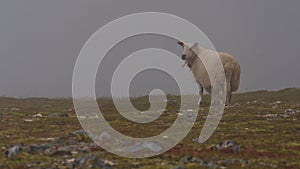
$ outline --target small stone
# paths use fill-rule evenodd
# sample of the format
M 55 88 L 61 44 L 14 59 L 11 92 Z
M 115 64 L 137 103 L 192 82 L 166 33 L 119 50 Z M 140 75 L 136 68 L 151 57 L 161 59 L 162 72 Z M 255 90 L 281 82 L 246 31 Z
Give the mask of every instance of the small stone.
M 187 169 L 185 167 L 181 166 L 176 166 L 174 167 L 170 169 Z
M 207 165 L 207 167 L 212 168 L 217 168 L 217 165 L 211 161 L 211 163 L 210 161 Z
M 262 117 L 269 118 L 274 118 L 278 116 L 278 114 L 267 114 Z
M 20 111 L 20 109 L 18 108 L 13 108 L 15 107 L 11 108 L 10 107 L 10 111 Z
M 117 164 L 109 160 L 104 160 L 104 163 L 109 165 L 112 166 L 117 165 Z
M 86 116 L 77 116 L 78 119 L 86 119 Z
M 32 116 L 35 118 L 42 118 L 44 116 L 42 114 L 38 113 Z
M 32 166 L 32 164 L 27 164 L 25 165 L 27 168 L 31 168 Z
M 95 136 L 95 138 L 93 139 L 101 141 L 109 140 L 111 137 L 109 133 L 105 131 L 103 131 L 99 136 Z
M 73 158 L 71 159 L 67 159 L 66 162 L 68 163 L 72 163 L 76 160 Z
M 193 157 L 189 156 L 185 156 L 181 158 L 180 161 L 186 163 L 196 163 L 202 166 L 206 166 L 207 162 L 204 162 L 206 161 Z
M 69 117 L 69 115 L 64 113 L 51 113 L 53 114 L 49 114 L 48 117 Z
M 4 154 L 6 157 L 11 157 L 15 156 L 21 152 L 22 148 L 21 149 L 20 145 L 16 145 L 12 147 L 5 151 Z
M 33 119 L 24 119 L 25 122 L 33 122 Z
M 49 155 L 52 156 L 70 156 L 73 154 L 69 151 L 65 150 L 58 150 L 53 152 Z
M 87 132 L 84 130 L 77 130 L 70 133 L 70 134 L 74 136 L 78 136 L 87 135 Z
M 185 114 L 185 112 L 183 111 L 178 110 L 177 113 L 177 115 L 181 116 Z
M 74 155 L 80 154 L 76 151 L 71 151 L 71 154 Z
M 41 138 L 38 140 L 44 141 L 51 142 L 55 140 L 55 138 Z
M 169 137 L 165 135 L 164 134 L 163 138 L 166 139 Z
M 254 104 L 258 102 L 255 100 L 253 101 L 249 101 L 245 104 Z
M 281 112 L 280 116 L 286 118 L 291 116 L 295 114 L 296 112 L 292 109 L 286 109 L 282 114 Z
M 85 155 L 87 156 L 84 156 L 74 160 L 71 164 L 73 166 L 70 168 L 98 168 L 109 169 L 111 168 L 110 165 L 104 162 L 99 160 L 100 159 L 95 156 L 89 155 Z
M 295 113 L 296 112 L 292 109 L 286 109 L 284 113 L 291 115 L 294 115 Z
M 191 162 L 193 158 L 194 157 L 189 156 L 185 156 L 181 158 L 180 161 L 185 162 L 183 163 Z
M 211 148 L 214 150 L 230 150 L 234 152 L 240 151 L 241 150 L 239 145 L 234 142 L 230 140 L 227 140 L 222 143 L 217 144 L 217 145 Z
M 225 160 L 221 160 L 217 162 L 223 165 L 227 165 L 236 164 L 243 163 L 243 161 L 242 160 L 230 159 L 223 159 Z
M 28 152 L 31 153 L 39 152 L 43 153 L 43 152 L 51 147 L 51 144 L 33 144 L 28 147 Z
M 272 106 L 272 109 L 275 110 L 279 108 L 280 107 L 276 104 L 277 105 Z
M 89 136 L 88 137 L 88 132 L 84 130 L 76 130 L 78 131 L 74 131 L 69 134 L 76 140 L 84 140 L 88 138 Z
M 160 152 L 162 149 L 162 147 L 155 142 L 144 141 L 142 142 L 138 142 L 132 145 L 124 147 L 123 149 L 122 147 L 122 151 L 133 152 L 138 152 L 144 150 L 155 152 Z

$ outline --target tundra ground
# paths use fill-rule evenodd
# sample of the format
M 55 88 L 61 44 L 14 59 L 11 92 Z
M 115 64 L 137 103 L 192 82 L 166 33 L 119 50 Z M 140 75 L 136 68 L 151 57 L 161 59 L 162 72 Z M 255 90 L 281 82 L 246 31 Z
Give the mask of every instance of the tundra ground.
M 300 89 L 285 89 L 276 92 L 262 91 L 234 94 L 232 106 L 226 108 L 222 119 L 217 129 L 209 140 L 203 144 L 195 143 L 192 139 L 198 137 L 206 117 L 209 106 L 209 96 L 205 95 L 197 120 L 193 128 L 181 143 L 165 153 L 154 157 L 141 159 L 133 159 L 116 156 L 94 145 L 87 136 L 79 132 L 73 132 L 82 130 L 73 108 L 72 99 L 58 99 L 36 98 L 20 99 L 4 97 L 0 98 L 0 146 L 3 152 L 0 156 L 0 168 L 16 169 L 31 168 L 104 168 L 169 168 L 242 168 L 300 168 Z M 177 116 L 180 97 L 168 95 L 168 99 L 173 101 L 168 103 L 166 110 L 160 118 L 149 124 L 138 124 L 128 121 L 117 112 L 110 99 L 99 99 L 98 102 L 103 114 L 112 127 L 124 134 L 131 136 L 146 137 L 152 136 L 162 132 L 170 126 Z M 150 107 L 147 96 L 131 99 L 136 108 L 142 111 Z M 226 140 L 230 140 L 240 146 L 240 150 L 224 149 L 215 149 L 216 145 Z M 17 145 L 22 149 L 15 154 L 9 154 L 8 150 Z M 89 162 L 80 157 L 91 157 Z M 74 163 L 79 159 L 83 159 L 81 164 Z M 40 148 L 47 143 L 48 147 Z M 95 157 L 99 163 L 95 164 Z

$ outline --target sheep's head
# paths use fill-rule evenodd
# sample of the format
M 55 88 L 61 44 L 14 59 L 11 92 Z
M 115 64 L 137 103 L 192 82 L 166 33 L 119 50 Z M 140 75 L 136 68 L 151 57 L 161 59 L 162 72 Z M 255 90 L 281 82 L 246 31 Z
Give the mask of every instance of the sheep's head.
M 183 47 L 182 59 L 183 60 L 189 61 L 189 60 L 193 59 L 198 55 L 194 52 L 195 48 L 197 48 L 198 47 L 198 43 L 189 43 L 177 42 L 177 44 Z

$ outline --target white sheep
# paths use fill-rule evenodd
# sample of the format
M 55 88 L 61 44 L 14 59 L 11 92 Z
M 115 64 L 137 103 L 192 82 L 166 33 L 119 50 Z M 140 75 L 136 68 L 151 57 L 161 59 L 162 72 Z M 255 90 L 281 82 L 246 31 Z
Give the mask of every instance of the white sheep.
M 199 105 L 203 94 L 203 88 L 209 93 L 211 93 L 211 83 L 209 78 L 208 73 L 203 63 L 204 60 L 205 62 L 213 57 L 212 56 L 217 54 L 219 56 L 222 63 L 226 79 L 226 85 L 227 89 L 226 98 L 226 105 L 230 104 L 232 96 L 232 92 L 237 91 L 239 87 L 240 83 L 240 74 L 241 72 L 239 64 L 235 58 L 229 54 L 215 51 L 203 48 L 198 46 L 198 43 L 188 43 L 178 42 L 179 45 L 183 47 L 182 58 L 188 66 L 194 75 L 195 79 L 199 86 L 199 96 L 200 94 Z

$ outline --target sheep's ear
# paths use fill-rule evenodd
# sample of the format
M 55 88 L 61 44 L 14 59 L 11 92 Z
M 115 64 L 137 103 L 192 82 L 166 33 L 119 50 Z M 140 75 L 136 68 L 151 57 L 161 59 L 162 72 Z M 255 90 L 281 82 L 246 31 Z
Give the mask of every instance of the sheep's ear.
M 178 43 L 177 41 L 177 44 L 183 47 L 184 45 L 184 43 L 179 41 Z
M 194 47 L 198 47 L 200 45 L 198 43 L 194 43 L 193 46 Z

